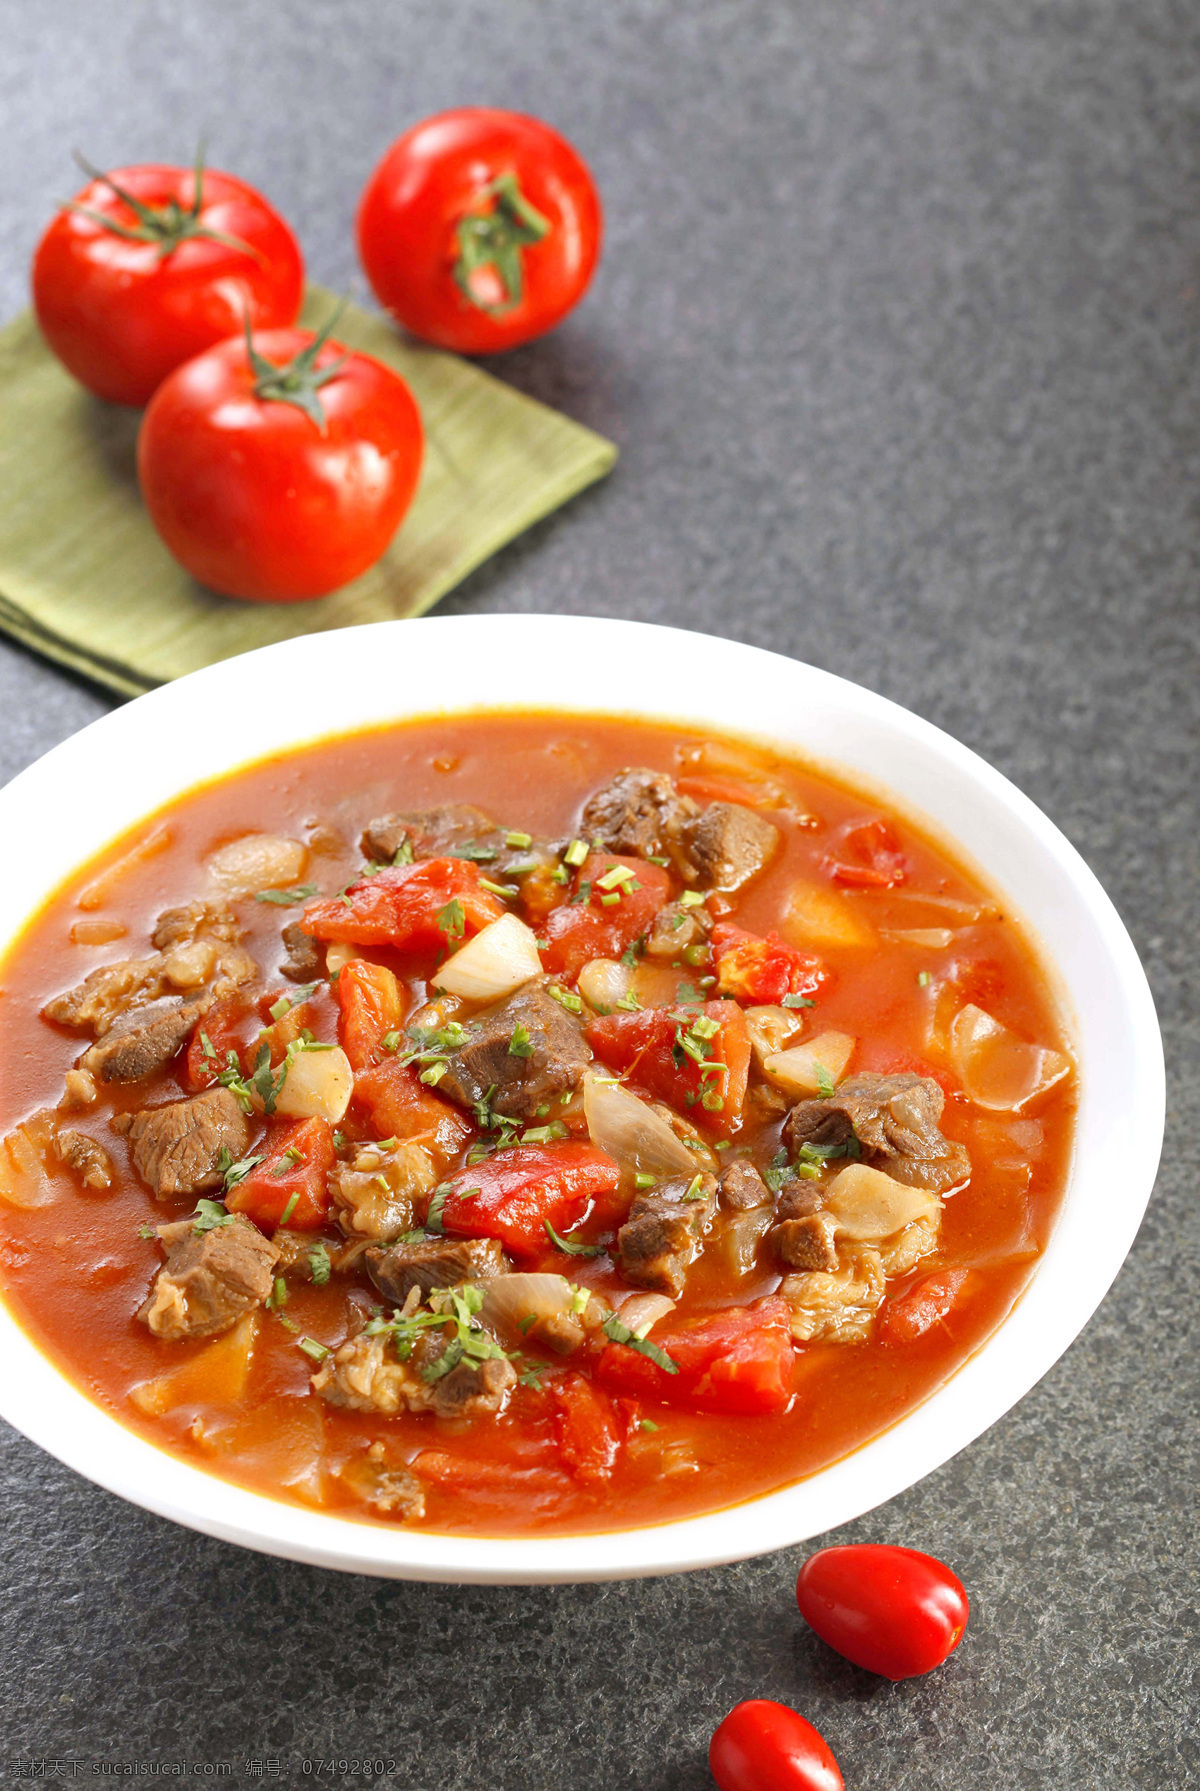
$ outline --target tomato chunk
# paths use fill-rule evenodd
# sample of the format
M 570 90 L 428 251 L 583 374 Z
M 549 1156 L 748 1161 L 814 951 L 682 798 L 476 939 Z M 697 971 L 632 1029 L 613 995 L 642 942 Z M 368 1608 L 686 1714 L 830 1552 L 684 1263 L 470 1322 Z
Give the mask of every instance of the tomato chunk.
M 313 1117 L 270 1133 L 267 1156 L 226 1196 L 228 1209 L 241 1212 L 267 1231 L 280 1224 L 286 1211 L 288 1227 L 311 1230 L 324 1224 L 330 1206 L 326 1178 L 336 1158 L 332 1130 L 328 1120 Z
M 216 1002 L 198 1022 L 189 1040 L 184 1069 L 184 1084 L 191 1092 L 199 1092 L 213 1084 L 218 1073 L 226 1067 L 228 1051 L 233 1050 L 239 1058 L 249 1039 L 259 1028 L 258 1014 L 253 1006 L 240 995 L 234 994 Z
M 946 1271 L 927 1277 L 904 1293 L 888 1300 L 882 1315 L 882 1334 L 886 1339 L 900 1343 L 912 1341 L 946 1318 L 959 1300 L 970 1278 L 968 1270 L 959 1268 Z
M 748 1307 L 730 1307 L 676 1330 L 656 1327 L 651 1341 L 671 1358 L 679 1371 L 674 1374 L 626 1344 L 610 1343 L 600 1356 L 596 1377 L 611 1391 L 709 1411 L 749 1414 L 783 1409 L 792 1393 L 793 1354 L 790 1337 L 790 1309 L 783 1299 L 768 1297 Z
M 671 880 L 665 869 L 640 859 L 591 852 L 577 873 L 570 899 L 547 916 L 544 929 L 547 945 L 541 956 L 548 971 L 573 979 L 581 968 L 592 959 L 617 957 L 649 930 L 656 912 L 668 900 Z M 601 887 L 602 881 L 621 868 L 633 873 L 630 879 L 614 883 L 611 889 Z M 616 901 L 604 899 L 616 895 Z
M 615 1160 L 593 1146 L 568 1142 L 550 1146 L 517 1146 L 463 1169 L 450 1178 L 441 1216 L 445 1232 L 466 1236 L 498 1238 L 513 1255 L 527 1259 L 540 1255 L 547 1245 L 546 1220 L 561 1234 L 584 1213 L 589 1201 L 614 1192 L 621 1173 Z
M 507 911 L 502 900 L 479 887 L 479 867 L 468 861 L 456 859 L 433 859 L 386 868 L 350 886 L 342 897 L 314 902 L 303 911 L 302 928 L 317 939 L 363 945 L 389 945 L 398 949 L 414 950 L 456 945 L 468 933 L 477 931 Z
M 815 994 L 829 974 L 819 957 L 798 951 L 787 945 L 773 929 L 764 938 L 722 921 L 713 928 L 712 948 L 720 993 L 748 1002 L 779 1004 L 786 995 L 810 997 Z
M 422 1144 L 444 1162 L 451 1160 L 473 1135 L 475 1128 L 467 1117 L 420 1082 L 417 1071 L 388 1056 L 383 1061 L 360 1072 L 355 1076 L 354 1101 L 366 1110 L 379 1138 L 394 1137 Z
M 556 1408 L 555 1421 L 560 1453 L 572 1473 L 580 1480 L 598 1482 L 610 1479 L 620 1449 L 621 1424 L 612 1400 L 606 1392 L 583 1374 L 573 1371 L 546 1384 Z
M 336 993 L 340 1010 L 339 1039 L 354 1071 L 365 1070 L 383 1055 L 382 1041 L 388 1034 L 399 1030 L 404 1019 L 405 1003 L 397 977 L 387 967 L 364 960 L 354 960 L 344 965 L 337 976 Z
M 848 822 L 833 833 L 824 862 L 827 874 L 835 881 L 851 887 L 889 887 L 903 883 L 907 877 L 908 865 L 893 827 L 888 821 L 878 818 L 873 820 Z
M 630 1071 L 634 1081 L 680 1110 L 698 1126 L 722 1136 L 730 1136 L 740 1124 L 746 1089 L 751 1047 L 744 1014 L 734 1001 L 714 1001 L 692 1008 L 658 1008 L 596 1017 L 585 1028 L 585 1035 L 595 1054 L 617 1070 Z

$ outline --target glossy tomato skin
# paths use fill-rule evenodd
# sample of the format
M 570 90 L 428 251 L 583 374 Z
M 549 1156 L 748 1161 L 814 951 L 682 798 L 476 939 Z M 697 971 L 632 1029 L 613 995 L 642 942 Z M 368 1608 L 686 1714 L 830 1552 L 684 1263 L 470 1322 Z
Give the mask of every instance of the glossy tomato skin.
M 357 221 L 359 251 L 366 273 L 381 303 L 412 333 L 439 346 L 472 356 L 499 352 L 541 335 L 556 326 L 586 291 L 599 258 L 603 226 L 600 199 L 587 166 L 568 142 L 540 120 L 496 108 L 464 108 L 430 117 L 401 136 L 386 153 L 363 190 Z M 490 184 L 513 173 L 525 198 L 551 225 L 545 237 L 522 248 L 523 292 L 517 304 L 493 312 L 467 299 L 454 278 L 459 224 L 465 215 L 487 208 Z
M 834 1756 L 817 1729 L 789 1707 L 770 1700 L 748 1700 L 736 1705 L 714 1732 L 709 1749 L 709 1767 L 720 1791 L 843 1791 L 844 1782 Z
M 797 1600 L 802 1616 L 821 1638 L 853 1663 L 895 1681 L 928 1673 L 941 1664 L 961 1641 L 969 1617 L 968 1597 L 960 1581 L 942 1561 L 918 1551 L 897 1546 L 864 1544 L 821 1549 L 802 1566 L 797 1583 Z
M 187 363 L 163 382 L 145 413 L 138 440 L 138 473 L 149 514 L 172 555 L 202 584 L 227 596 L 282 603 L 320 597 L 346 584 L 372 566 L 386 550 L 416 491 L 422 459 L 423 433 L 418 405 L 402 379 L 366 355 L 351 354 L 335 377 L 319 389 L 326 429 L 293 403 L 256 397 L 244 340 L 233 337 Z M 284 365 L 313 341 L 306 330 L 255 332 L 255 350 L 273 364 Z M 348 351 L 328 340 L 315 361 L 319 371 Z
M 251 253 L 205 237 L 189 237 L 164 256 L 155 243 L 128 240 L 74 210 L 63 208 L 46 230 L 35 253 L 32 271 L 33 304 L 45 340 L 70 373 L 100 398 L 129 405 L 145 405 L 164 378 L 185 361 L 243 328 L 244 314 L 260 329 L 293 325 L 303 299 L 304 265 L 298 242 L 287 224 L 254 189 L 231 175 L 204 170 L 201 219 L 208 227 L 247 243 Z M 145 204 L 160 209 L 172 198 L 190 209 L 195 191 L 193 170 L 159 165 L 115 169 L 111 178 Z M 98 179 L 78 193 L 75 202 L 127 226 L 137 224 L 136 214 Z

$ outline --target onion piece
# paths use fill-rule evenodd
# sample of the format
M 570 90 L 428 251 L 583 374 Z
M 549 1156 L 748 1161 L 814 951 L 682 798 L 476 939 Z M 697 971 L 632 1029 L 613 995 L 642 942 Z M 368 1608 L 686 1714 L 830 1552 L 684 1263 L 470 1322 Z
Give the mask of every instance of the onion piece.
M 803 1017 L 794 1010 L 772 1005 L 761 1005 L 744 1009 L 744 1013 L 756 1062 L 761 1069 L 767 1058 L 785 1050 L 789 1042 L 803 1029 Z
M 308 863 L 308 852 L 305 844 L 286 836 L 264 833 L 248 833 L 230 842 L 209 855 L 205 862 L 211 880 L 225 893 L 232 896 L 254 893 L 268 889 L 283 889 L 298 883 Z
M 0 1200 L 16 1209 L 29 1209 L 45 1205 L 55 1197 L 55 1188 L 46 1166 L 44 1155 L 44 1143 L 34 1138 L 27 1124 L 16 1128 L 0 1145 Z
M 779 931 L 787 942 L 802 949 L 817 947 L 869 947 L 875 943 L 875 931 L 856 911 L 848 897 L 830 886 L 806 881 L 796 881 L 791 886 L 784 915 L 779 924 Z
M 836 1218 L 838 1235 L 857 1241 L 878 1242 L 895 1235 L 916 1221 L 938 1222 L 942 1207 L 939 1197 L 925 1190 L 901 1184 L 881 1171 L 859 1164 L 851 1164 L 841 1171 L 829 1186 L 825 1207 Z
M 641 1293 L 627 1298 L 618 1309 L 618 1315 L 622 1323 L 637 1336 L 643 1337 L 663 1318 L 676 1309 L 676 1302 L 665 1295 L 653 1293 Z
M 613 1009 L 631 996 L 643 1007 L 668 1006 L 676 1001 L 680 982 L 687 979 L 683 973 L 659 965 L 640 963 L 635 966 L 627 966 L 615 960 L 596 959 L 585 965 L 580 972 L 577 981 L 578 990 L 590 1007 L 597 1010 Z
M 1059 1052 L 1025 1041 L 974 1004 L 966 1004 L 955 1017 L 949 1030 L 949 1054 L 968 1098 L 987 1110 L 1017 1112 L 1068 1074 L 1071 1067 L 1070 1060 Z
M 615 1160 L 624 1171 L 662 1176 L 696 1173 L 694 1156 L 663 1119 L 623 1085 L 588 1074 L 583 1080 L 585 1117 L 592 1142 Z
M 955 933 L 951 928 L 933 928 L 895 930 L 881 929 L 881 936 L 886 940 L 929 950 L 942 950 L 947 948 L 954 942 Z
M 481 1283 L 484 1296 L 481 1314 L 484 1323 L 505 1338 L 519 1345 L 530 1338 L 565 1355 L 583 1343 L 585 1331 L 600 1321 L 589 1310 L 597 1303 L 582 1290 L 578 1290 L 563 1276 L 550 1273 L 516 1273 L 497 1276 Z
M 338 1046 L 322 1050 L 301 1050 L 292 1059 L 275 1102 L 275 1113 L 289 1117 L 321 1117 L 335 1124 L 345 1116 L 353 1089 L 353 1071 L 345 1052 Z
M 346 942 L 332 941 L 326 945 L 326 972 L 331 977 L 336 976 L 345 965 L 361 958 L 362 954 L 356 947 Z
M 506 996 L 541 973 L 542 967 L 535 936 L 530 928 L 513 914 L 506 913 L 488 925 L 458 951 L 434 974 L 435 985 L 450 994 L 474 1001 L 491 1001 Z
M 803 1095 L 819 1093 L 824 1079 L 820 1072 L 824 1071 L 835 1085 L 842 1077 L 857 1042 L 854 1036 L 836 1032 L 828 1032 L 816 1036 L 786 1050 L 767 1056 L 763 1062 L 763 1069 L 768 1078 L 786 1091 Z
M 763 1237 L 776 1221 L 773 1203 L 757 1207 L 724 1215 L 718 1222 L 719 1227 L 706 1242 L 706 1254 L 710 1256 L 715 1252 L 734 1275 L 744 1276 L 756 1268 L 758 1248 Z
M 876 924 L 919 929 L 932 926 L 967 927 L 985 920 L 997 920 L 1000 911 L 994 903 L 986 899 L 982 901 L 908 889 L 891 888 L 875 892 L 863 892 Z

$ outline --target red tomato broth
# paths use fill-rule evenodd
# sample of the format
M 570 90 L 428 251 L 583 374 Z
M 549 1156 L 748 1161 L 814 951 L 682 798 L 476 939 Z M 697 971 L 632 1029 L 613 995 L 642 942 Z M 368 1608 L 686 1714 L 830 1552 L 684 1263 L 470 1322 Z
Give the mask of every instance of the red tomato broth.
M 376 1440 L 407 1462 L 427 1451 L 480 1464 L 478 1477 L 427 1478 L 425 1529 L 465 1535 L 569 1534 L 654 1524 L 729 1506 L 797 1481 L 855 1450 L 933 1392 L 998 1326 L 1021 1294 L 1052 1228 L 1066 1182 L 1075 1099 L 1070 1078 L 1036 1104 L 1045 1138 L 1027 1173 L 993 1165 L 976 1140 L 996 1120 L 952 1095 L 941 1122 L 947 1136 L 967 1143 L 974 1167 L 970 1187 L 945 1203 L 940 1249 L 887 1289 L 892 1300 L 941 1266 L 972 1266 L 968 1297 L 913 1341 L 811 1345 L 798 1348 L 791 1408 L 766 1418 L 641 1407 L 657 1431 L 634 1430 L 606 1481 L 573 1478 L 557 1453 L 554 1401 L 522 1386 L 501 1420 L 449 1421 L 405 1414 L 389 1418 L 304 1401 L 313 1365 L 275 1315 L 261 1312 L 246 1394 L 234 1406 L 183 1406 L 150 1420 L 129 1399 L 130 1390 L 203 1349 L 210 1340 L 163 1345 L 134 1318 L 162 1258 L 156 1241 L 139 1238 L 139 1227 L 190 1212 L 193 1201 L 157 1201 L 131 1170 L 125 1141 L 86 1113 L 70 1123 L 102 1140 L 119 1173 L 110 1193 L 86 1192 L 64 1171 L 52 1203 L 19 1211 L 0 1203 L 0 1281 L 9 1307 L 47 1355 L 100 1405 L 148 1440 L 239 1485 L 380 1523 L 337 1479 L 337 1465 Z M 33 919 L 0 969 L 0 1044 L 8 1070 L 0 1100 L 0 1133 L 57 1099 L 83 1045 L 38 1018 L 45 1001 L 101 964 L 143 949 L 158 913 L 201 892 L 200 858 L 239 833 L 271 826 L 305 838 L 305 823 L 341 831 L 344 851 L 315 848 L 306 876 L 325 890 L 341 889 L 362 866 L 356 838 L 371 814 L 459 801 L 477 804 L 507 826 L 554 835 L 573 832 L 581 804 L 606 778 L 631 763 L 678 772 L 682 753 L 702 745 L 701 736 L 641 722 L 562 715 L 469 714 L 337 737 L 264 761 L 186 795 L 165 812 L 171 843 L 115 883 L 98 912 L 126 924 L 128 936 L 102 947 L 69 943 L 79 892 L 150 830 L 145 823 L 70 880 Z M 848 1069 L 930 1068 L 918 971 L 986 958 L 991 1013 L 1023 1035 L 1061 1048 L 1063 1034 L 1045 973 L 1012 918 L 982 918 L 944 951 L 815 946 L 832 975 L 805 1017 L 804 1036 L 836 1028 L 861 1040 Z M 784 843 L 768 870 L 730 904 L 733 923 L 762 936 L 778 924 L 793 878 L 827 884 L 821 866 L 831 831 L 879 808 L 843 784 L 785 758 L 761 755 L 770 774 L 820 826 L 783 826 Z M 226 1446 L 233 1426 L 280 1398 L 313 1406 L 326 1474 L 319 1493 L 272 1453 L 269 1433 L 235 1453 Z M 974 901 L 981 888 L 945 845 L 900 819 L 896 822 L 909 868 L 906 887 Z M 335 1277 L 325 1289 L 293 1284 L 285 1313 L 302 1331 L 331 1346 L 345 1336 L 348 1307 L 374 1296 Z M 698 1258 L 671 1324 L 772 1292 L 780 1273 L 760 1250 L 758 1276 L 731 1294 L 707 1252 Z M 280 927 L 300 912 L 248 900 L 236 904 L 250 950 L 275 989 Z M 601 1267 L 550 1251 L 542 1262 L 582 1285 L 606 1285 Z M 153 1101 L 187 1094 L 183 1054 L 153 1085 Z M 147 1089 L 111 1089 L 117 1111 L 146 1105 Z M 848 898 L 865 918 L 890 892 L 861 891 Z M 323 1037 L 337 1037 L 334 1004 L 322 994 Z

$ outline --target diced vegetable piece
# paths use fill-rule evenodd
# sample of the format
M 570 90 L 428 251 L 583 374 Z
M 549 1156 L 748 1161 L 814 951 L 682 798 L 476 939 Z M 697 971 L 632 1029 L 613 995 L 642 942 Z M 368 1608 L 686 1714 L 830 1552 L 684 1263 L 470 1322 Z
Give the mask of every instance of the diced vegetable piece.
M 361 945 L 387 945 L 404 950 L 451 949 L 468 933 L 477 932 L 506 912 L 503 902 L 479 886 L 479 866 L 461 859 L 432 859 L 386 868 L 348 887 L 343 896 L 311 903 L 304 911 L 302 927 L 315 938 Z
M 288 1227 L 300 1230 L 317 1228 L 325 1221 L 329 1206 L 326 1178 L 336 1159 L 331 1125 L 325 1118 L 313 1117 L 270 1133 L 267 1141 L 268 1155 L 227 1193 L 226 1205 L 232 1211 L 241 1211 L 266 1231 L 280 1224 L 286 1211 Z
M 232 1049 L 241 1060 L 241 1054 L 257 1026 L 258 1017 L 254 1009 L 242 995 L 234 994 L 214 1004 L 200 1019 L 192 1033 L 185 1060 L 184 1084 L 192 1092 L 199 1092 L 210 1086 L 227 1066 L 227 1054 Z
M 894 828 L 883 817 L 868 820 L 848 822 L 831 834 L 825 861 L 826 873 L 836 882 L 857 888 L 889 888 L 906 880 L 908 865 Z
M 435 977 L 438 987 L 453 995 L 472 1001 L 488 1001 L 502 998 L 541 973 L 542 967 L 534 933 L 512 913 L 505 913 L 486 927 L 439 968 Z
M 571 1142 L 549 1146 L 523 1146 L 504 1151 L 450 1176 L 440 1209 L 442 1229 L 454 1235 L 498 1238 L 513 1255 L 527 1260 L 541 1255 L 547 1245 L 547 1220 L 561 1235 L 581 1217 L 590 1201 L 615 1191 L 621 1171 L 611 1157 L 591 1146 Z
M 681 792 L 709 800 L 724 800 L 766 808 L 786 807 L 789 803 L 788 793 L 770 773 L 767 762 L 749 749 L 738 748 L 713 740 L 685 750 L 680 754 L 681 774 L 677 784 Z
M 912 1341 L 946 1318 L 961 1298 L 970 1278 L 969 1270 L 959 1268 L 949 1270 L 927 1277 L 903 1294 L 889 1300 L 883 1308 L 881 1330 L 884 1337 L 895 1342 Z
M 619 1309 L 620 1320 L 629 1330 L 643 1337 L 658 1323 L 676 1308 L 676 1301 L 660 1293 L 635 1294 L 623 1301 Z
M 1066 1056 L 1022 1039 L 979 1008 L 970 1003 L 960 1010 L 950 1028 L 950 1057 L 969 1099 L 989 1110 L 1018 1112 L 1069 1073 L 1071 1066 Z
M 582 1343 L 583 1335 L 575 1289 L 564 1276 L 551 1273 L 516 1273 L 499 1275 L 483 1283 L 484 1300 L 480 1315 L 484 1323 L 497 1332 L 503 1340 L 519 1348 L 526 1340 L 534 1342 L 545 1341 L 548 1326 L 557 1348 L 563 1341 L 570 1342 L 572 1330 Z
M 929 951 L 936 951 L 948 948 L 954 942 L 955 932 L 948 928 L 924 928 L 920 929 L 881 929 L 881 937 L 890 941 Z
M 806 881 L 797 881 L 791 887 L 786 910 L 779 926 L 784 937 L 799 947 L 842 948 L 867 948 L 875 942 L 875 932 L 857 913 L 850 899 L 834 888 Z
M 354 1079 L 350 1063 L 344 1051 L 339 1046 L 322 1050 L 301 1050 L 292 1060 L 275 1101 L 275 1112 L 282 1116 L 301 1118 L 320 1117 L 335 1125 L 344 1117 L 353 1091 Z
M 326 971 L 331 978 L 336 978 L 347 964 L 356 961 L 360 955 L 354 946 L 342 941 L 333 941 L 328 944 L 326 951 Z
M 602 1482 L 610 1478 L 620 1450 L 621 1425 L 612 1401 L 606 1392 L 583 1374 L 572 1372 L 547 1384 L 555 1409 L 555 1426 L 561 1455 L 572 1474 L 578 1479 L 588 1482 Z
M 597 958 L 616 958 L 650 929 L 655 914 L 670 895 L 670 879 L 666 870 L 641 859 L 591 852 L 576 872 L 571 899 L 548 915 L 545 923 L 546 949 L 542 955 L 546 968 L 554 974 L 574 979 L 585 964 Z M 600 880 L 619 867 L 633 872 L 632 880 L 620 883 L 619 891 L 598 889 Z M 617 901 L 604 903 L 600 897 L 615 895 Z
M 596 1017 L 585 1027 L 585 1036 L 598 1057 L 621 1071 L 629 1071 L 634 1081 L 680 1110 L 699 1127 L 727 1137 L 739 1126 L 746 1090 L 750 1053 L 749 1035 L 742 1011 L 735 1002 L 717 1001 L 686 1009 L 664 1008 Z
M 286 836 L 264 833 L 248 833 L 230 842 L 209 855 L 205 863 L 210 879 L 225 894 L 235 896 L 270 890 L 284 891 L 300 882 L 308 861 L 308 851 L 303 843 Z
M 208 1343 L 196 1353 L 161 1375 L 132 1387 L 129 1397 L 142 1412 L 151 1416 L 159 1416 L 182 1405 L 230 1405 L 244 1396 L 250 1369 L 259 1315 L 253 1311 L 246 1314 L 232 1330 Z
M 587 963 L 578 974 L 577 985 L 580 994 L 592 1009 L 603 1012 L 625 1005 L 631 1008 L 670 1004 L 674 1000 L 684 973 L 645 961 L 630 965 L 621 961 L 601 958 Z M 694 977 L 694 970 L 688 970 L 687 977 Z
M 720 1215 L 715 1228 L 706 1241 L 706 1258 L 722 1262 L 734 1276 L 741 1277 L 755 1269 L 760 1243 L 775 1221 L 775 1212 L 772 1203 L 758 1207 Z
M 390 969 L 363 959 L 356 959 L 344 965 L 338 977 L 335 994 L 340 1008 L 339 1033 L 342 1046 L 354 1072 L 365 1070 L 383 1055 L 382 1039 L 402 1027 L 406 1004 L 398 980 Z
M 800 1095 L 819 1094 L 831 1083 L 836 1085 L 842 1078 L 856 1045 L 855 1036 L 833 1031 L 820 1034 L 782 1052 L 769 1055 L 764 1059 L 763 1068 L 768 1078 L 789 1093 Z
M 803 1010 L 778 1006 L 754 1006 L 744 1010 L 754 1056 L 760 1070 L 767 1058 L 785 1050 L 803 1029 L 804 1021 Z
M 611 1391 L 698 1409 L 734 1413 L 751 1413 L 781 1410 L 792 1392 L 793 1354 L 790 1339 L 790 1309 L 784 1300 L 772 1296 L 747 1307 L 730 1307 L 676 1330 L 657 1329 L 653 1341 L 676 1365 L 675 1375 L 629 1345 L 611 1342 L 600 1356 L 596 1377 Z
M 621 1085 L 590 1075 L 584 1078 L 584 1112 L 592 1142 L 616 1161 L 624 1172 L 658 1177 L 695 1173 L 693 1155 L 666 1121 L 635 1094 Z
M 475 1128 L 465 1115 L 420 1082 L 418 1071 L 390 1057 L 355 1077 L 354 1101 L 366 1108 L 379 1137 L 395 1137 L 422 1144 L 444 1163 L 452 1158 L 471 1139 Z
M 10 1206 L 22 1210 L 41 1206 L 54 1199 L 55 1189 L 44 1158 L 43 1150 L 27 1125 L 18 1127 L 4 1139 L 0 1147 L 0 1199 Z
M 835 1216 L 838 1234 L 855 1241 L 877 1242 L 894 1235 L 916 1220 L 937 1220 L 941 1210 L 941 1200 L 929 1191 L 899 1183 L 881 1171 L 854 1162 L 840 1171 L 830 1184 L 825 1201 L 826 1209 Z
M 826 968 L 816 956 L 798 952 L 783 942 L 776 931 L 770 931 L 764 938 L 722 921 L 713 928 L 712 945 L 719 992 L 747 1002 L 777 1004 L 787 995 L 813 996 L 828 976 Z

